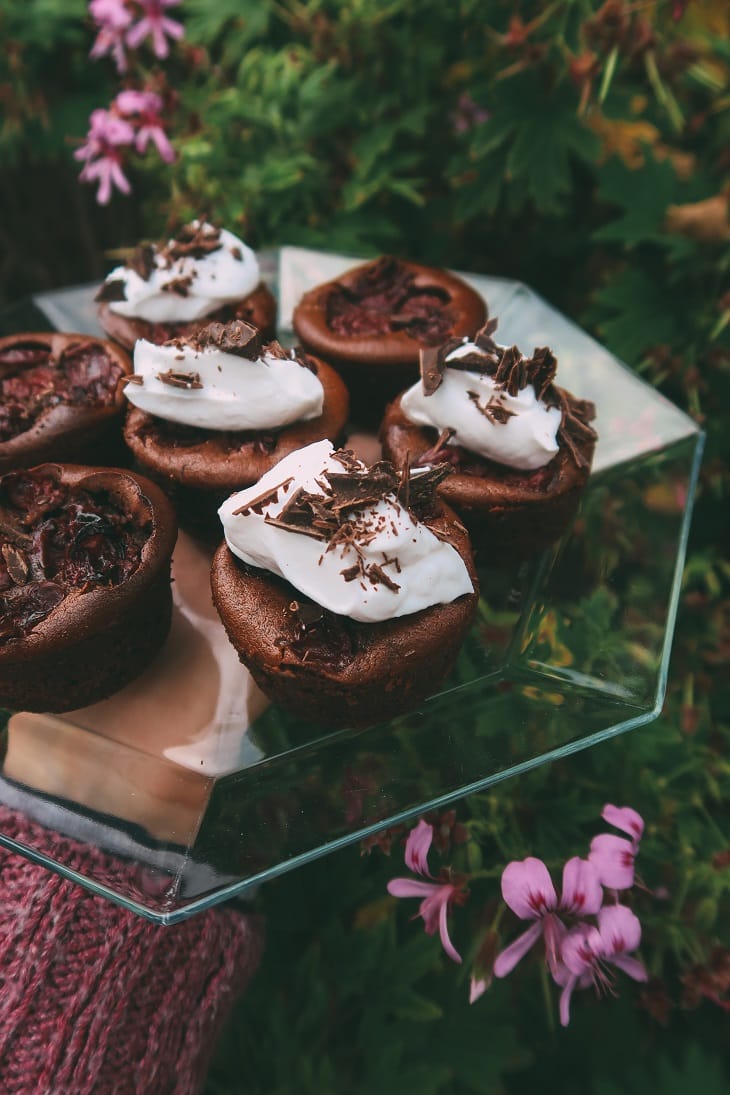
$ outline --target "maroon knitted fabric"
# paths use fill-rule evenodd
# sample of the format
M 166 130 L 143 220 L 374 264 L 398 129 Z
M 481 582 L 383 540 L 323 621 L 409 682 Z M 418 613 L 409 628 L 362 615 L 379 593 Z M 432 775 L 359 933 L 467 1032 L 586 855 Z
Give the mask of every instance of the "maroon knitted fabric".
M 159 927 L 0 847 L 0 1093 L 8 1095 L 194 1095 L 202 1087 L 216 1037 L 233 1002 L 257 967 L 263 935 L 258 920 L 227 907 L 210 910 L 176 926 Z M 0 807 L 0 821 L 6 834 L 39 849 L 44 846 L 44 830 L 16 813 Z M 81 870 L 90 856 L 112 876 L 125 869 L 121 863 L 66 838 L 67 862 Z

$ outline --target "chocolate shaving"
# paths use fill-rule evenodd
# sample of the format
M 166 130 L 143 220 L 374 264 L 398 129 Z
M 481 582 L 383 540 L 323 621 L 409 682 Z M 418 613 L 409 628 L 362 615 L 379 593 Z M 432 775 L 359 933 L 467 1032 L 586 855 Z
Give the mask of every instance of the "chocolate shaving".
M 183 226 L 174 238 L 161 250 L 165 257 L 174 260 L 190 257 L 195 258 L 202 258 L 222 247 L 220 240 L 220 230 L 208 224 L 199 222 L 197 226 L 191 223 Z
M 23 553 L 15 546 L 9 543 L 5 543 L 0 550 L 5 561 L 8 573 L 15 585 L 24 585 L 28 576 L 28 563 Z
M 104 281 L 94 298 L 95 302 L 115 302 L 126 301 L 126 292 L 124 279 L 115 279 Z
M 576 465 L 580 468 L 587 468 L 590 464 L 590 456 L 586 456 L 579 446 L 580 442 L 595 442 L 597 435 L 595 431 L 589 424 L 595 417 L 595 406 L 591 401 L 578 399 L 561 389 L 556 389 L 562 414 L 560 424 L 557 435 L 559 444 L 564 445 Z
M 214 322 L 205 326 L 193 337 L 189 341 L 191 346 L 196 349 L 200 349 L 211 346 L 215 346 L 223 352 L 251 360 L 257 360 L 261 355 L 261 338 L 260 333 L 256 327 L 241 320 L 233 320 L 226 323 Z
M 157 374 L 157 379 L 163 383 L 178 389 L 193 390 L 198 390 L 204 387 L 200 379 L 200 374 L 196 372 L 188 373 L 174 371 L 170 369 L 166 372 L 161 372 Z
M 144 383 L 144 378 L 138 374 L 129 374 L 120 378 L 120 382 L 125 385 L 130 384 L 138 386 L 142 386 Z
M 153 244 L 148 243 L 144 243 L 137 246 L 125 265 L 137 273 L 139 277 L 147 282 L 156 268 L 156 250 Z
M 515 412 L 508 410 L 500 401 L 501 395 L 493 394 L 485 405 L 479 402 L 479 395 L 476 391 L 469 390 L 467 393 L 468 398 L 473 402 L 476 408 L 492 425 L 501 424 L 506 424 L 509 419 L 515 415 Z
M 170 280 L 160 285 L 161 291 L 173 293 L 182 297 L 187 297 L 193 280 L 192 275 L 187 275 Z
M 240 247 L 236 246 L 232 246 L 230 249 L 230 252 L 234 259 L 238 261 L 243 261 L 243 253 Z
M 246 504 L 232 511 L 232 515 L 236 516 L 241 515 L 247 515 L 250 511 L 260 515 L 265 505 L 277 500 L 279 491 L 287 486 L 294 480 L 291 476 L 280 483 L 256 496 Z
M 452 473 L 453 469 L 449 463 L 440 463 L 424 470 L 420 470 L 414 475 L 409 473 L 408 480 L 408 486 L 410 501 L 409 509 L 412 513 L 426 516 L 433 511 L 436 501 L 436 489 L 445 478 Z

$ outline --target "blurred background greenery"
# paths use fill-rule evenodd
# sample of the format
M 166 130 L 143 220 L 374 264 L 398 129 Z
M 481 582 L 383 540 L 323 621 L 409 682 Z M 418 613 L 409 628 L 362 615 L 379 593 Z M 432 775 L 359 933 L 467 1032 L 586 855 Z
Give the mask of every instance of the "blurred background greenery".
M 730 14 L 723 0 L 679 2 L 464 0 L 187 0 L 172 13 L 185 24 L 185 36 L 162 62 L 140 51 L 126 77 L 87 56 L 95 32 L 81 0 L 0 0 L 0 304 L 39 290 L 101 277 L 111 251 L 204 210 L 256 246 L 298 243 L 361 255 L 389 252 L 450 267 L 522 279 L 583 325 L 705 427 L 708 436 L 665 711 L 655 724 L 464 802 L 457 812 L 497 874 L 509 857 L 534 854 L 555 862 L 585 849 L 604 801 L 634 805 L 648 820 L 640 870 L 650 884 L 668 888 L 666 906 L 648 908 L 643 953 L 653 977 L 647 987 L 624 983 L 620 1001 L 580 995 L 569 1032 L 555 1032 L 536 966 L 522 968 L 469 1008 L 467 979 L 384 892 L 387 879 L 403 870 L 400 844 L 391 853 L 344 851 L 263 888 L 257 900 L 268 920 L 269 944 L 262 969 L 237 1011 L 211 1072 L 207 1093 L 220 1092 L 535 1092 L 729 1091 L 726 1027 L 730 993 L 727 661 L 730 650 L 727 543 L 728 407 L 730 367 Z M 106 106 L 123 86 L 143 85 L 163 96 L 167 128 L 178 158 L 168 167 L 151 151 L 128 168 L 133 194 L 97 207 L 92 188 L 80 185 L 72 152 L 85 136 L 90 110 Z M 494 911 L 472 909 L 473 940 Z

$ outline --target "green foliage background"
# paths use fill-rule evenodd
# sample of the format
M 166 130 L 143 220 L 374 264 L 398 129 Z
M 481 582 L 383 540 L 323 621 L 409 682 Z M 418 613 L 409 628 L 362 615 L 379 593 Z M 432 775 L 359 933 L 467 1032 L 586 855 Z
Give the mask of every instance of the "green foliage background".
M 466 801 L 458 811 L 471 836 L 470 854 L 493 866 L 493 897 L 506 860 L 534 853 L 555 864 L 585 849 L 604 801 L 633 804 L 649 821 L 640 864 L 648 885 L 668 887 L 667 905 L 643 901 L 644 955 L 653 976 L 647 990 L 624 982 L 621 1000 L 576 998 L 572 1028 L 555 1033 L 536 964 L 522 968 L 469 1008 L 466 978 L 385 893 L 386 880 L 403 869 L 398 845 L 390 861 L 378 849 L 361 861 L 351 849 L 266 886 L 256 901 L 267 916 L 269 943 L 262 969 L 237 1011 L 210 1075 L 207 1093 L 505 1092 L 662 1092 L 730 1090 L 724 1022 L 730 988 L 728 774 L 728 686 L 723 672 L 730 650 L 727 537 L 730 257 L 730 28 L 725 4 L 560 0 L 547 4 L 492 0 L 218 0 L 188 0 L 178 9 L 187 33 L 163 67 L 142 54 L 130 76 L 163 92 L 178 161 L 167 169 L 151 153 L 131 171 L 135 195 L 98 211 L 88 190 L 76 185 L 69 138 L 83 138 L 90 109 L 108 103 L 120 86 L 111 65 L 87 61 L 92 35 L 80 0 L 0 0 L 0 201 L 0 298 L 100 275 L 104 250 L 163 232 L 169 222 L 206 210 L 255 244 L 297 243 L 358 254 L 395 253 L 452 267 L 523 279 L 591 331 L 706 427 L 708 438 L 665 712 L 655 724 Z M 484 936 L 495 910 L 488 904 L 461 919 L 457 944 Z

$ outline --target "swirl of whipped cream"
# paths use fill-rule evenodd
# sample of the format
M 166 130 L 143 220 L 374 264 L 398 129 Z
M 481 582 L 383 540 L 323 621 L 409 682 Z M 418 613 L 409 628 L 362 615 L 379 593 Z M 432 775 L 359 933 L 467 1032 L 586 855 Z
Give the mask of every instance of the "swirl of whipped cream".
M 219 230 L 204 222 L 192 221 L 187 229 L 201 232 L 219 246 L 197 257 L 190 254 L 173 257 L 176 240 L 170 240 L 166 247 L 152 247 L 149 276 L 145 277 L 138 270 L 126 265 L 115 268 L 106 279 L 105 284 L 121 282 L 124 300 L 109 300 L 109 309 L 121 315 L 156 323 L 179 323 L 192 322 L 210 314 L 225 305 L 237 302 L 255 290 L 260 281 L 259 265 L 254 252 L 236 236 L 224 229 Z
M 513 396 L 498 386 L 488 374 L 448 368 L 448 363 L 470 353 L 483 354 L 482 350 L 473 342 L 466 341 L 445 357 L 446 368 L 440 386 L 430 395 L 425 395 L 420 380 L 401 396 L 401 408 L 406 418 L 415 424 L 432 427 L 439 431 L 453 428 L 452 442 L 484 458 L 521 470 L 534 470 L 547 464 L 559 450 L 557 435 L 562 415 L 560 407 L 550 407 L 538 399 L 533 385 L 528 384 Z M 483 408 L 489 408 L 490 400 L 497 409 L 497 417 L 492 421 Z
M 341 475 L 345 468 L 333 455 L 333 446 L 326 440 L 309 445 L 285 457 L 253 486 L 231 496 L 218 510 L 230 550 L 245 563 L 277 574 L 308 598 L 331 612 L 362 622 L 378 622 L 414 613 L 433 605 L 448 603 L 474 590 L 465 563 L 454 547 L 436 537 L 426 525 L 417 521 L 397 501 L 395 494 L 386 494 L 382 499 L 357 511 L 357 523 L 367 527 L 367 534 L 353 541 L 317 539 L 292 527 L 285 528 L 269 522 L 277 519 L 289 500 L 300 490 L 326 498 L 323 486 L 329 472 Z M 357 460 L 358 469 L 365 472 L 366 466 Z M 385 572 L 387 581 L 378 576 Z
M 134 352 L 134 371 L 143 383 L 127 383 L 125 394 L 129 401 L 145 412 L 171 422 L 219 431 L 266 430 L 316 418 L 322 414 L 324 397 L 323 387 L 318 377 L 291 356 L 282 358 L 266 352 L 266 347 L 254 361 L 225 351 L 216 346 L 194 347 L 181 340 L 156 345 L 146 340 L 137 340 Z

